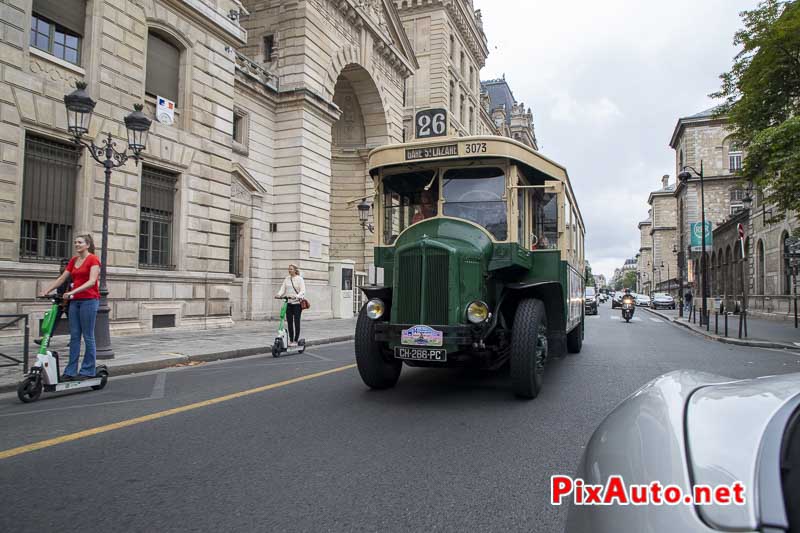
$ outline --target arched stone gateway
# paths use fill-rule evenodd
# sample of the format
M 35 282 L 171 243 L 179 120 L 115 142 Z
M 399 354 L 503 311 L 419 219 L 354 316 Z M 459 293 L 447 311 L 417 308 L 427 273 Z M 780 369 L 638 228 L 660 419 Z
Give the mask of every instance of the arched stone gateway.
M 390 142 L 387 114 L 379 90 L 369 73 L 361 65 L 350 63 L 343 68 L 336 81 L 333 100 L 342 113 L 332 127 L 331 158 L 331 204 L 330 219 L 331 241 L 330 260 L 353 260 L 357 271 L 365 271 L 372 262 L 372 250 L 366 243 L 371 239 L 368 231 L 360 226 L 355 201 L 360 198 L 372 198 L 374 191 L 372 181 L 366 169 L 367 156 L 370 149 Z

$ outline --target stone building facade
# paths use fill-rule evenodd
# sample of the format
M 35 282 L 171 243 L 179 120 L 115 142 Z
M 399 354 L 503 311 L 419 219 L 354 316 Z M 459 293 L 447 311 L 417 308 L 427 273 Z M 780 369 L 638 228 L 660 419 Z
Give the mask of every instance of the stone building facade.
M 764 194 L 741 180 L 738 175 L 744 155 L 731 135 L 724 117 L 714 117 L 711 109 L 693 116 L 679 119 L 669 145 L 676 151 L 676 174 L 687 164 L 699 170 L 701 161 L 704 169 L 706 219 L 712 222 L 713 244 L 707 253 L 709 296 L 732 312 L 741 306 L 745 288 L 748 294 L 748 310 L 753 314 L 785 319 L 790 316 L 792 298 L 790 292 L 792 285 L 786 253 L 786 240 L 798 227 L 797 213 L 781 213 L 765 199 Z M 694 177 L 686 183 L 677 182 L 674 193 L 677 211 L 678 275 L 698 296 L 702 293 L 699 253 L 689 250 L 689 223 L 700 221 L 700 186 L 698 178 Z M 742 276 L 742 256 L 737 229 L 739 222 L 745 227 L 744 272 Z M 747 198 L 752 200 L 750 207 L 746 203 Z
M 474 10 L 473 0 L 439 0 L 435 1 L 407 0 L 393 0 L 419 64 L 419 70 L 405 84 L 405 108 L 403 120 L 406 140 L 412 139 L 415 131 L 413 122 L 416 112 L 423 109 L 442 108 L 448 110 L 451 135 L 493 134 L 486 112 L 482 113 L 480 71 L 484 66 L 489 53 L 487 38 L 485 34 L 480 10 Z
M 713 229 L 729 218 L 732 212 L 741 207 L 742 187 L 736 173 L 741 166 L 742 154 L 731 135 L 724 117 L 715 117 L 713 108 L 697 114 L 679 119 L 671 137 L 670 146 L 675 152 L 676 177 L 687 165 L 700 172 L 702 166 L 704 178 L 705 221 L 710 221 Z M 692 178 L 685 182 L 678 180 L 675 189 L 677 220 L 678 277 L 683 287 L 690 287 L 697 297 L 702 294 L 700 252 L 691 252 L 690 224 L 701 222 L 701 196 L 700 179 L 692 172 Z M 707 252 L 707 264 L 710 265 L 710 254 Z
M 536 138 L 532 112 L 530 108 L 526 108 L 524 103 L 517 102 L 504 76 L 499 79 L 489 80 L 481 82 L 482 91 L 488 96 L 488 101 L 484 104 L 486 110 L 491 117 L 492 125 L 497 129 L 497 134 L 510 137 L 538 151 L 538 143 Z
M 646 220 L 640 221 L 638 225 L 640 236 L 640 246 L 636 262 L 636 272 L 638 287 L 638 292 L 645 294 L 650 294 L 653 289 L 653 276 L 652 267 L 653 263 L 652 236 L 652 220 L 650 217 Z M 648 213 L 652 216 L 652 212 Z
M 661 188 L 650 193 L 648 200 L 652 216 L 651 237 L 653 273 L 654 277 L 654 292 L 667 292 L 677 297 L 678 282 L 677 255 L 677 206 L 674 194 L 675 186 L 669 184 L 669 175 L 663 175 L 661 182 Z
M 104 180 L 101 167 L 73 145 L 67 135 L 63 96 L 82 80 L 97 103 L 89 137 L 109 131 L 122 147 L 126 136 L 121 120 L 138 101 L 153 118 L 159 96 L 174 102 L 174 122 L 154 121 L 142 164 L 129 163 L 114 172 L 111 182 L 108 266 L 112 332 L 142 332 L 161 326 L 184 328 L 224 327 L 237 319 L 259 319 L 276 315 L 275 294 L 289 262 L 299 265 L 306 280 L 313 316 L 332 316 L 332 299 L 342 291 L 328 269 L 341 262 L 364 271 L 371 261 L 367 234 L 358 222 L 353 198 L 372 197 L 372 185 L 364 165 L 369 148 L 403 140 L 403 85 L 419 66 L 394 4 L 386 0 L 316 0 L 243 2 L 232 0 L 66 0 L 60 4 L 41 0 L 4 0 L 0 24 L 0 313 L 30 313 L 36 323 L 46 309 L 33 298 L 58 273 L 58 259 L 72 255 L 71 237 L 90 232 L 100 248 Z

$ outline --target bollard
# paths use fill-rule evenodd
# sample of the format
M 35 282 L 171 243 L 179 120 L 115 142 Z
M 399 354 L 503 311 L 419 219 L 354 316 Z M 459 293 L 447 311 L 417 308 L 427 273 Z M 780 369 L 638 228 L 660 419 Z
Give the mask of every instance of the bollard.
M 740 339 L 742 338 L 743 322 L 743 315 L 741 311 L 739 313 L 738 336 L 739 340 Z
M 718 317 L 719 319 L 719 314 L 716 310 L 715 312 L 715 334 L 717 334 L 718 336 L 719 330 L 719 322 Z
M 724 321 L 724 336 L 727 337 L 728 335 L 728 315 L 727 311 L 724 315 L 725 320 Z
M 705 322 L 707 332 L 710 331 L 710 310 L 708 310 L 706 311 Z

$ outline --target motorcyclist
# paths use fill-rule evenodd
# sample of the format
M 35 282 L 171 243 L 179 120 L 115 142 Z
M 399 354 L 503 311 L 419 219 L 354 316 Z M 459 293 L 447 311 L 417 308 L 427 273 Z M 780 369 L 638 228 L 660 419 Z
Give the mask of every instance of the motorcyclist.
M 635 300 L 629 288 L 626 288 L 622 299 L 624 303 L 627 300 L 635 304 Z

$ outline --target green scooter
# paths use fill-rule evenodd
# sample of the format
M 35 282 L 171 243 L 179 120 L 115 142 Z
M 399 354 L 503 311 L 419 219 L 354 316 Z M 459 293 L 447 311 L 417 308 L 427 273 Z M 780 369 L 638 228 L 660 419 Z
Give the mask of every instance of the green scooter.
M 289 347 L 289 334 L 286 325 L 286 316 L 288 305 L 288 297 L 282 297 L 283 301 L 280 313 L 280 321 L 277 335 L 272 346 L 272 356 L 276 358 L 285 353 L 288 355 L 302 354 L 305 350 L 306 341 L 302 338 L 298 340 L 296 347 Z
M 60 295 L 51 295 L 39 298 L 52 300 L 52 307 L 44 316 L 41 328 L 42 338 L 39 350 L 36 356 L 36 360 L 25 377 L 19 384 L 17 390 L 18 398 L 26 404 L 38 400 L 43 390 L 47 392 L 57 392 L 90 387 L 94 390 L 100 390 L 106 386 L 109 374 L 106 365 L 97 365 L 95 378 L 79 378 L 71 381 L 59 382 L 61 373 L 60 369 L 58 352 L 48 350 L 51 335 L 56 326 L 59 313 L 59 307 L 64 301 Z

